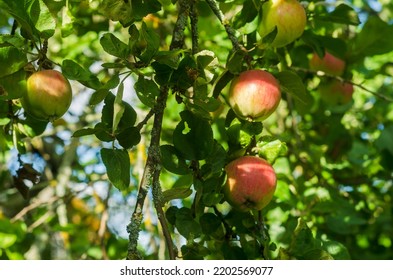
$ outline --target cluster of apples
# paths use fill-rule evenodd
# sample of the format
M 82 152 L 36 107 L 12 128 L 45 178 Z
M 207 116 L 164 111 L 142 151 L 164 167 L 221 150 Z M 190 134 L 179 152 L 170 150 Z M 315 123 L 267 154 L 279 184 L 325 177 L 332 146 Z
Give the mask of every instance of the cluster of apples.
M 240 211 L 259 210 L 263 209 L 272 199 L 276 188 L 277 180 L 273 167 L 265 160 L 256 156 L 245 155 L 232 161 L 226 167 L 227 180 L 224 186 L 224 192 L 227 202 Z M 231 107 L 238 117 L 250 121 L 263 121 L 275 111 L 281 99 L 280 85 L 273 75 L 263 70 L 249 70 L 242 73 L 232 81 L 229 91 L 228 99 Z M 291 43 L 301 36 L 306 26 L 306 14 L 302 5 L 296 0 L 270 0 L 262 5 L 262 19 L 257 30 L 262 39 L 261 48 L 273 47 L 277 48 L 285 46 Z M 350 102 L 352 98 L 353 88 L 352 84 L 331 77 L 325 80 L 319 87 L 322 100 L 331 105 L 338 105 Z M 345 70 L 346 62 L 326 51 L 323 57 L 314 54 L 310 61 L 310 68 L 315 71 L 322 71 L 330 76 L 342 76 Z M 275 38 L 265 43 L 264 38 L 269 36 L 275 31 Z
M 227 179 L 224 188 L 224 194 L 227 202 L 240 211 L 261 210 L 269 204 L 273 197 L 277 183 L 277 179 L 275 171 L 271 165 L 264 159 L 257 156 L 249 155 L 245 155 L 230 162 L 225 168 Z M 263 70 L 257 69 L 243 72 L 238 77 L 234 78 L 229 89 L 228 100 L 232 109 L 239 118 L 251 121 L 262 121 L 269 117 L 277 108 L 281 99 L 281 92 L 279 83 L 273 75 Z M 296 0 L 271 0 L 263 4 L 262 9 L 262 18 L 258 28 L 258 32 L 262 39 L 261 48 L 271 47 L 276 48 L 282 47 L 291 43 L 301 36 L 306 26 L 306 14 L 302 5 Z M 274 32 L 276 32 L 274 39 L 269 42 L 265 43 L 263 39 Z

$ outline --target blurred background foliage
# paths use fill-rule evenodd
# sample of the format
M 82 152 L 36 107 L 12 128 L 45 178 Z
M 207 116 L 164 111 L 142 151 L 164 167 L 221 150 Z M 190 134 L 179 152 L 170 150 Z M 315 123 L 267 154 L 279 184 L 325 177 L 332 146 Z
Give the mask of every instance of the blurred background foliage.
M 293 88 L 284 94 L 278 110 L 263 123 L 263 132 L 236 121 L 226 102 L 228 77 L 224 72 L 238 73 L 246 68 L 244 57 L 235 53 L 224 27 L 213 13 L 206 1 L 196 1 L 197 13 L 199 60 L 190 55 L 193 36 L 187 24 L 184 47 L 178 51 L 170 51 L 173 30 L 179 11 L 179 4 L 169 0 L 133 1 L 135 11 L 129 11 L 128 1 L 72 0 L 15 1 L 25 3 L 16 10 L 10 1 L 0 1 L 0 45 L 13 44 L 35 64 L 39 53 L 35 47 L 48 38 L 47 58 L 71 80 L 74 92 L 73 106 L 63 118 L 53 123 L 38 123 L 23 117 L 16 95 L 10 99 L 0 96 L 0 259 L 122 259 L 126 257 L 128 242 L 127 225 L 134 210 L 138 189 L 144 169 L 153 123 L 149 120 L 138 127 L 153 106 L 163 86 L 175 88 L 169 95 L 162 125 L 161 150 L 163 165 L 160 179 L 165 205 L 164 209 L 178 255 L 186 259 L 393 259 L 393 89 L 392 85 L 393 61 L 392 17 L 393 5 L 390 1 L 305 1 L 308 23 L 303 36 L 293 44 L 276 50 L 262 50 L 253 47 L 257 39 L 258 10 L 250 8 L 262 4 L 252 0 L 214 0 L 237 33 L 239 40 L 249 51 L 253 68 L 266 68 L 280 78 L 280 82 Z M 257 151 L 273 163 L 279 179 L 274 199 L 261 213 L 238 213 L 222 200 L 220 190 L 223 180 L 222 168 L 229 159 L 241 154 L 254 136 L 258 136 Z M 342 78 L 355 84 L 352 103 L 336 106 L 327 104 L 319 97 L 319 86 L 327 77 L 311 71 L 309 65 L 311 53 L 327 49 L 347 61 L 347 66 Z M 150 192 L 145 204 L 138 248 L 145 259 L 167 259 L 168 253 Z M 125 166 L 129 165 L 130 178 L 119 188 L 108 180 L 109 166 L 105 166 L 103 149 L 111 150 L 115 146 L 127 154 Z M 110 96 L 119 94 L 120 83 L 124 86 L 123 99 L 127 117 L 119 120 L 124 134 L 108 135 L 108 127 L 114 123 Z M 194 140 L 183 138 L 185 129 L 198 130 Z M 195 100 L 185 91 L 191 84 L 201 99 Z M 197 71 L 203 80 L 196 84 L 189 69 Z M 42 21 L 28 22 L 22 20 L 42 14 Z M 29 3 L 41 4 L 39 11 L 27 8 Z M 197 172 L 191 172 L 189 161 L 197 162 Z M 10 67 L 6 58 L 0 64 L 1 69 Z M 281 74 L 290 69 L 296 78 Z M 15 18 L 18 22 L 17 30 L 12 29 Z M 6 34 L 16 36 L 11 42 Z M 203 143 L 211 148 L 204 151 Z M 180 53 L 182 61 L 175 60 Z M 197 209 L 195 200 L 203 210 Z

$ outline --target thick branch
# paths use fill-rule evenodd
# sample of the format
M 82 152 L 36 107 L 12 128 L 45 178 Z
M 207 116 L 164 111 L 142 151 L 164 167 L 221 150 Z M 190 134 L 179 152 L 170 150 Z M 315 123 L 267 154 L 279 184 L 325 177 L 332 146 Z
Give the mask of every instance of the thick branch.
M 150 185 L 154 185 L 153 179 L 153 175 L 159 173 L 158 168 L 160 164 L 159 147 L 163 116 L 164 111 L 168 94 L 168 88 L 163 86 L 155 108 L 155 114 L 148 155 L 143 177 L 142 177 L 138 193 L 137 200 L 134 212 L 132 216 L 130 224 L 126 227 L 129 234 L 129 241 L 127 259 L 140 259 L 142 258 L 137 248 L 140 227 L 143 217 L 143 207 L 145 199 L 149 190 Z
M 173 244 L 162 207 L 161 190 L 159 179 L 161 170 L 160 146 L 160 139 L 164 112 L 169 91 L 169 87 L 162 87 L 154 110 L 154 121 L 151 135 L 151 139 L 146 164 L 140 185 L 137 198 L 136 206 L 129 225 L 126 227 L 129 234 L 129 239 L 127 259 L 141 259 L 142 257 L 137 249 L 140 227 L 143 217 L 143 210 L 144 202 L 151 185 L 153 188 L 153 197 L 156 210 L 158 214 L 158 218 L 162 226 L 168 249 L 170 258 L 174 260 L 176 256 Z M 177 21 L 174 28 L 170 49 L 177 49 L 183 47 L 184 41 L 184 32 L 188 17 L 189 3 L 187 0 L 179 0 L 179 13 Z

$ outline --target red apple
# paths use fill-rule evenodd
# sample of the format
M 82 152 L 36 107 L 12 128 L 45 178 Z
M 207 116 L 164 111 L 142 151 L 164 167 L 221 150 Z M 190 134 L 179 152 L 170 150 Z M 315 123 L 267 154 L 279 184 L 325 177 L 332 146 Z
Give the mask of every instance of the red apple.
M 271 44 L 272 47 L 282 47 L 292 42 L 301 36 L 305 28 L 307 19 L 305 10 L 301 4 L 296 0 L 271 0 L 263 4 L 262 20 L 259 24 L 258 29 L 259 34 L 263 38 L 270 33 L 277 27 L 277 33 L 275 38 Z
M 236 209 L 243 212 L 251 210 L 261 210 L 271 201 L 275 191 L 277 181 L 275 172 L 272 166 L 264 159 L 254 156 L 244 156 L 234 160 L 228 164 L 225 168 L 227 175 L 227 180 L 224 186 L 224 194 L 227 201 Z
M 65 114 L 71 104 L 72 98 L 72 89 L 68 80 L 59 72 L 55 70 L 44 70 L 42 71 L 36 72 L 29 77 L 27 81 L 27 91 L 25 95 L 21 100 L 22 105 L 26 113 L 39 120 L 49 121 L 53 121 Z
M 319 86 L 319 90 L 321 95 L 321 99 L 325 102 L 330 105 L 343 105 L 348 103 L 352 100 L 352 96 L 354 91 L 354 88 L 352 84 L 346 82 L 342 82 L 338 80 L 330 80 L 325 83 L 324 83 Z
M 314 53 L 310 61 L 310 69 L 314 70 L 315 71 L 322 71 L 328 74 L 337 76 L 341 76 L 344 72 L 344 71 L 346 64 L 343 60 L 334 56 L 330 53 L 326 51 L 324 57 L 320 58 L 316 53 Z
M 279 104 L 281 97 L 280 85 L 273 75 L 263 70 L 249 70 L 240 74 L 238 77 L 234 78 L 230 86 L 228 99 L 231 106 L 234 111 L 239 118 L 258 121 L 262 121 L 271 115 L 276 109 Z

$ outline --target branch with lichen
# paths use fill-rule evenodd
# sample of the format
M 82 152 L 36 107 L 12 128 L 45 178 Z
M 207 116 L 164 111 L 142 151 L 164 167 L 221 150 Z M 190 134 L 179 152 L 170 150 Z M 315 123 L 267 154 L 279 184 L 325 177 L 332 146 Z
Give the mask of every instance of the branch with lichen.
M 143 175 L 139 187 L 136 205 L 127 229 L 129 236 L 127 259 L 132 260 L 143 258 L 137 248 L 140 228 L 143 218 L 143 212 L 144 202 L 150 187 L 152 185 L 153 199 L 154 203 L 160 223 L 162 227 L 168 250 L 170 259 L 176 259 L 176 252 L 172 241 L 163 209 L 162 200 L 162 192 L 159 180 L 161 171 L 160 142 L 164 111 L 166 106 L 166 102 L 168 97 L 169 88 L 165 86 L 161 88 L 159 97 L 157 98 L 157 102 L 152 112 L 154 112 L 154 118 L 149 149 L 146 163 Z M 179 0 L 179 14 L 173 31 L 173 35 L 170 49 L 178 49 L 183 47 L 184 43 L 184 32 L 187 22 L 190 5 L 187 0 Z

